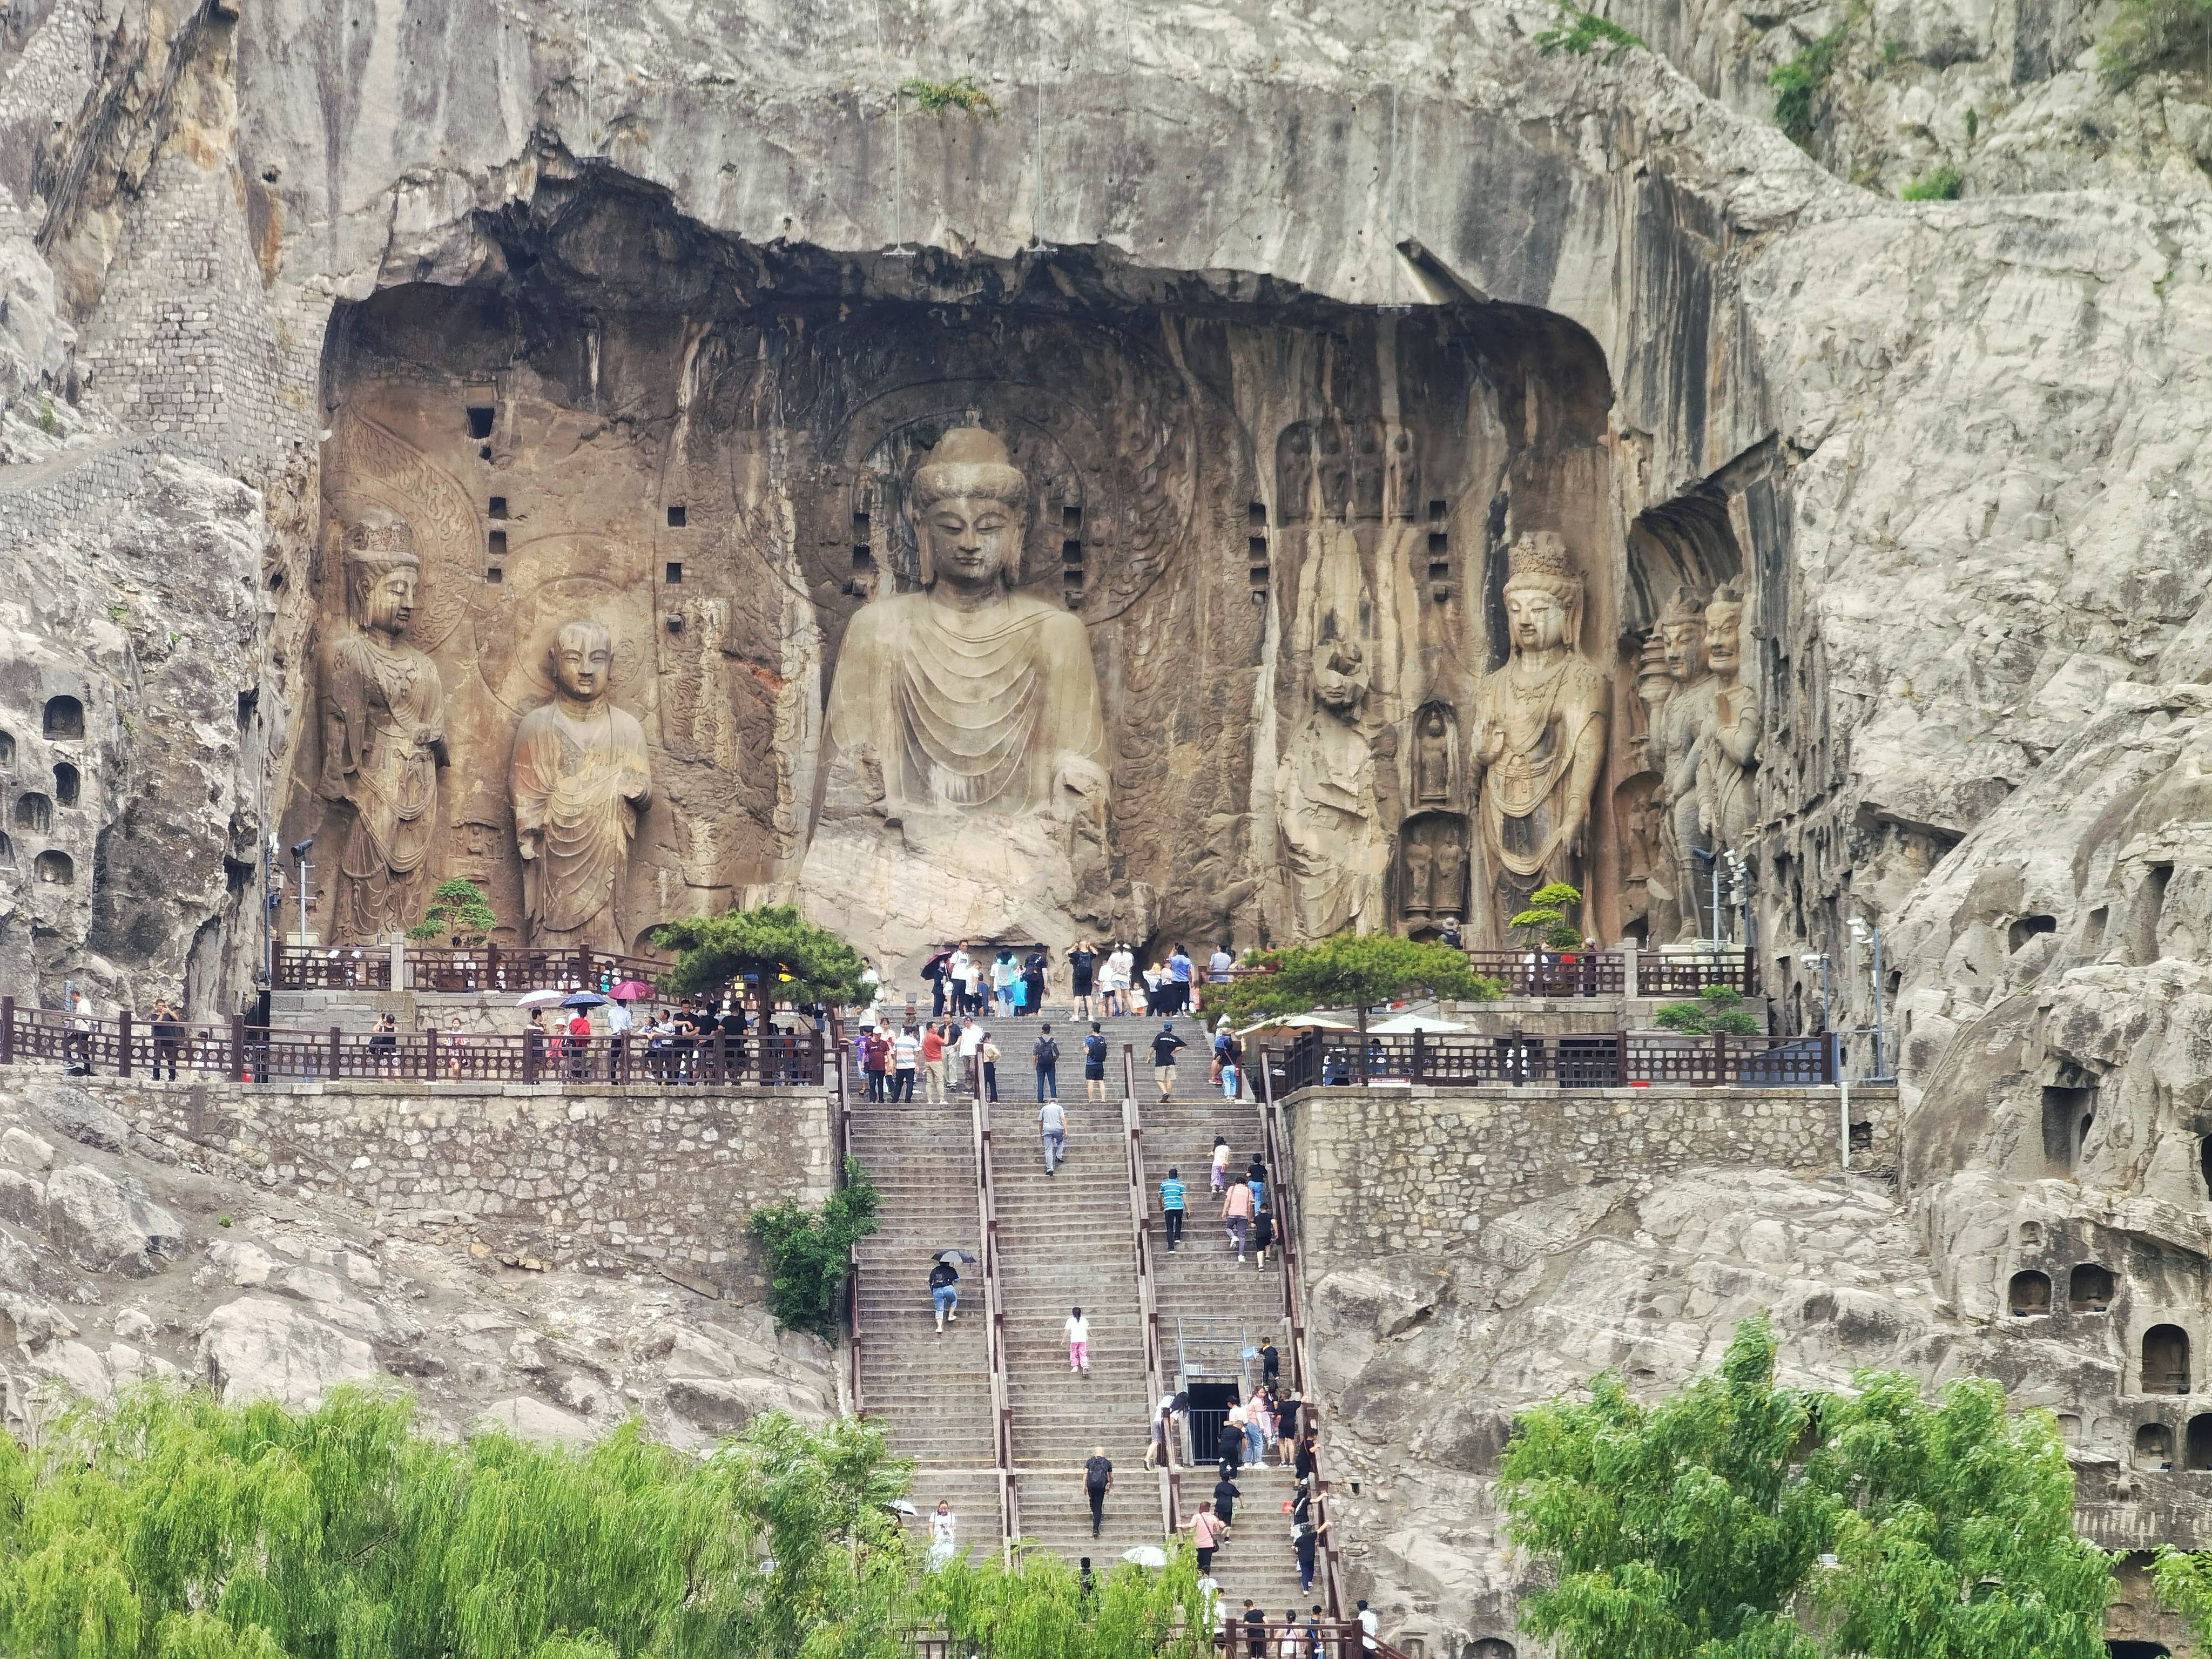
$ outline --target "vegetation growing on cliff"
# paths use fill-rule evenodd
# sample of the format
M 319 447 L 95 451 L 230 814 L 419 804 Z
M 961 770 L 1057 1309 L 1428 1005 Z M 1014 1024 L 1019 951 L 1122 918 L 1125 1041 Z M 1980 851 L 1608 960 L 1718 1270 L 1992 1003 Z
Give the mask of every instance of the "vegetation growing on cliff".
M 2212 74 L 2212 0 L 2120 0 L 2112 20 L 2100 45 L 2098 62 L 2101 76 L 2114 88 L 2126 87 L 2145 73 L 2163 68 L 2190 69 Z
M 1594 13 L 1575 8 L 1565 0 L 1558 0 L 1558 18 L 1553 26 L 1538 33 L 1533 39 L 1540 52 L 1547 55 L 1563 50 L 1577 55 L 1587 55 L 1603 47 L 1608 58 L 1629 49 L 1649 49 L 1642 37 Z
M 940 116 L 949 111 L 986 115 L 995 120 L 1000 113 L 992 99 L 969 76 L 963 76 L 943 82 L 909 78 L 897 88 L 901 95 L 912 99 L 921 111 Z
M 1864 0 L 1853 0 L 1841 21 L 1768 73 L 1768 85 L 1777 93 L 1773 117 L 1784 133 L 1802 148 L 1809 149 L 1814 139 L 1819 96 L 1841 62 L 1848 44 L 1850 31 L 1869 14 Z
M 1938 167 L 1924 175 L 1916 175 L 1900 191 L 1900 199 L 1906 201 L 1946 201 L 1958 199 L 1963 189 L 1964 176 L 1958 168 L 1947 165 Z
M 1553 1568 L 1557 1579 L 1525 1602 L 1524 1626 L 1574 1659 L 2101 1659 L 2110 1559 L 2072 1531 L 2073 1480 L 2053 1419 L 2040 1410 L 2008 1417 L 2002 1386 L 1985 1378 L 1954 1381 L 1931 1407 L 1914 1379 L 1890 1372 L 1861 1371 L 1848 1395 L 1776 1387 L 1774 1337 L 1763 1316 L 1740 1325 L 1720 1369 L 1653 1407 L 1637 1405 L 1614 1372 L 1593 1378 L 1587 1402 L 1553 1401 L 1522 1415 L 1500 1471 L 1510 1536 Z
M 878 1231 L 880 1197 L 859 1160 L 848 1157 L 844 1163 L 845 1184 L 816 1212 L 790 1202 L 756 1209 L 748 1222 L 751 1236 L 766 1247 L 771 1261 L 770 1307 L 780 1327 L 809 1333 L 834 1342 L 837 1334 L 838 1295 L 844 1283 L 854 1244 Z

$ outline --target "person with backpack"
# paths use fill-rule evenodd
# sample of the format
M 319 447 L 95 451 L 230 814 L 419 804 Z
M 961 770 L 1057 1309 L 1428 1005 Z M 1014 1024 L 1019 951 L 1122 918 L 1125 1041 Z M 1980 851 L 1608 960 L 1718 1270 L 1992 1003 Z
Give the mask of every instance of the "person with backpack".
M 1051 1034 L 1051 1025 L 1048 1023 L 1041 1026 L 1040 1034 L 1033 1046 L 1033 1064 L 1036 1078 L 1037 1100 L 1042 1103 L 1048 1098 L 1057 1101 L 1056 1068 L 1059 1054 L 1057 1042 Z
M 1240 1098 L 1243 1045 L 1235 1033 L 1228 1032 L 1218 1052 L 1219 1065 L 1219 1078 L 1224 1099 L 1234 1100 Z
M 1079 940 L 1068 957 L 1074 1015 L 1079 1020 L 1092 1018 L 1093 990 L 1098 957 L 1088 940 Z
M 1027 1013 L 1038 1016 L 1042 1011 L 1048 957 L 1042 947 L 1033 949 L 1024 956 L 1023 977 L 1023 1006 Z
M 1087 1100 L 1103 1102 L 1108 1098 L 1105 1068 L 1109 1048 L 1099 1022 L 1093 1021 L 1084 1044 L 1086 1097 Z
M 1251 1239 L 1256 1265 L 1266 1266 L 1268 1253 L 1275 1242 L 1275 1228 L 1272 1212 L 1263 1206 L 1254 1218 Z
M 1040 1125 L 1045 1172 L 1048 1177 L 1055 1176 L 1057 1167 L 1066 1160 L 1066 1120 L 1063 1109 L 1055 1099 L 1041 1102 L 1037 1120 Z
M 1186 1190 L 1177 1168 L 1171 1167 L 1159 1187 L 1167 1249 L 1172 1254 L 1178 1247 L 1182 1236 L 1186 1208 Z
M 1113 1467 L 1102 1445 L 1094 1447 L 1092 1455 L 1085 1462 L 1084 1473 L 1084 1489 L 1090 1510 L 1094 1538 L 1099 1536 L 1103 1524 L 1103 1506 L 1113 1483 Z
M 942 1334 L 948 1318 L 957 1320 L 957 1291 L 959 1275 L 952 1263 L 940 1259 L 933 1264 L 927 1279 L 933 1304 L 937 1334 Z

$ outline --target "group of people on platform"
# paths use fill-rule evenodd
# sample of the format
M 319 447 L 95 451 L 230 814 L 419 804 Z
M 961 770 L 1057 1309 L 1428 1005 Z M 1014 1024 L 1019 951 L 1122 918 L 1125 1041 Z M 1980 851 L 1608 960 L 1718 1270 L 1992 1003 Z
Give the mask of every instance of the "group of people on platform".
M 1201 1012 L 1207 986 L 1226 987 L 1236 959 L 1225 942 L 1216 948 L 1200 969 L 1181 942 L 1165 957 L 1139 970 L 1134 947 L 1125 942 L 1110 943 L 1103 951 L 1088 939 L 1078 941 L 1065 957 L 1066 981 L 1055 987 L 1051 952 L 1043 945 L 992 944 L 979 948 L 964 939 L 933 953 L 921 971 L 930 988 L 932 1019 L 979 1017 L 990 1009 L 1002 1018 L 1041 1017 L 1048 995 L 1063 989 L 1078 1019 L 1121 1018 L 1140 1014 L 1166 1018 Z M 872 964 L 862 977 L 870 1004 L 862 1023 L 873 1024 L 885 992 L 879 975 Z

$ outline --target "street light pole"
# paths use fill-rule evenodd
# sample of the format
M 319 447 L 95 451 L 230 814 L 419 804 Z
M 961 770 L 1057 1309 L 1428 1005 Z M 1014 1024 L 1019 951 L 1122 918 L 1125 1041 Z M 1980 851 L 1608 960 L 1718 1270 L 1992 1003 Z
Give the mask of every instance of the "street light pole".
M 1854 943 L 1871 945 L 1870 979 L 1874 1004 L 1875 1080 L 1887 1080 L 1884 1005 L 1885 988 L 1883 972 L 1881 929 L 1861 918 L 1854 917 L 1848 922 Z
M 307 882 L 311 866 L 305 857 L 313 843 L 311 836 L 293 844 L 290 850 L 295 863 L 300 939 L 302 945 L 307 943 Z
M 1802 955 L 1800 958 L 1801 964 L 1808 969 L 1818 967 L 1821 976 L 1820 1031 L 1826 1033 L 1831 1027 L 1830 1013 L 1829 959 L 1826 953 Z

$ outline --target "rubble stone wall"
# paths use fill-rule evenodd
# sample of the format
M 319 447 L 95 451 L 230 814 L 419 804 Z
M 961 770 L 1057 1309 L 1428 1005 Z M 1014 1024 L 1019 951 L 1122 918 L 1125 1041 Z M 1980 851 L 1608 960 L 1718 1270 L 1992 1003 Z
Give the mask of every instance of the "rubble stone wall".
M 822 1202 L 835 1185 L 830 1102 L 812 1091 L 719 1092 L 623 1087 L 576 1088 L 368 1083 L 263 1085 L 112 1080 L 100 1092 L 143 1136 L 190 1160 L 212 1152 L 229 1173 L 251 1173 L 266 1185 L 315 1190 L 356 1201 L 389 1230 L 447 1242 L 463 1237 L 500 1257 L 549 1266 L 657 1268 L 723 1291 L 754 1276 L 745 1218 L 765 1204 Z
M 1304 1228 L 1303 1253 L 1310 1273 L 1325 1272 L 1371 1257 L 1468 1245 L 1486 1224 L 1511 1210 L 1571 1188 L 1624 1176 L 1656 1177 L 1712 1166 L 1753 1168 L 1817 1176 L 1841 1170 L 1842 1112 L 1835 1088 L 1755 1090 L 1632 1089 L 1591 1091 L 1340 1087 L 1304 1091 L 1286 1104 Z M 1853 1171 L 1893 1169 L 1897 1160 L 1896 1091 L 1860 1085 L 1850 1090 Z

